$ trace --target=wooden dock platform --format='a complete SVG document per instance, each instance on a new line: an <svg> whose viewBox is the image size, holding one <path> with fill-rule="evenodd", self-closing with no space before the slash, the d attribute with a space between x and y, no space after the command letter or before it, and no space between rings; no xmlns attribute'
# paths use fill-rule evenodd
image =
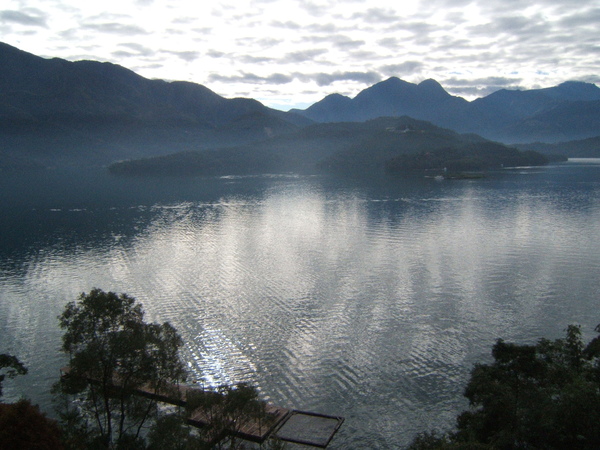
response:
<svg viewBox="0 0 600 450"><path fill-rule="evenodd" d="M245 418L242 422L230 424L228 432L242 439L262 444L266 439L273 437L283 441L321 448L326 448L343 423L345 418L289 409L266 403L264 413L260 418ZM153 399L160 402L178 406L187 407L187 398L202 392L208 395L221 395L212 391L208 391L194 386L171 384L160 390L148 385L140 386L133 390L134 394ZM190 412L187 420L190 425L201 428L208 426L211 422L210 413L207 409L200 407ZM61 377L68 377L71 373L69 366L61 369ZM94 382L95 380L87 378L87 382ZM215 439L223 437L215 435Z"/></svg>
<svg viewBox="0 0 600 450"><path fill-rule="evenodd" d="M294 410L278 427L274 434L280 440L294 443L323 448L327 447L335 434L343 423L344 419L343 417L332 416L310 412L300 411Z"/></svg>

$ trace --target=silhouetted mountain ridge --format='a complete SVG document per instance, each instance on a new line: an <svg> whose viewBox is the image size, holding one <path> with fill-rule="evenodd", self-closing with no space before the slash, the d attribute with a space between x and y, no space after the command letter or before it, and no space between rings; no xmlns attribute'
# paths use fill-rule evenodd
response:
<svg viewBox="0 0 600 450"><path fill-rule="evenodd" d="M180 81L170 82L146 79L123 67L108 62L84 61L71 62L57 58L45 59L19 50L0 42L0 59L4 62L0 75L0 116L4 119L32 119L40 122L61 120L84 121L94 117L122 119L144 123L185 123L213 127L219 126L248 113L261 112L295 123L307 123L292 115L273 110L252 99L225 99L204 86L193 83Z"/></svg>
<svg viewBox="0 0 600 450"><path fill-rule="evenodd" d="M386 166L392 171L420 169L424 168L442 170L447 164L458 170L463 167L473 170L499 168L504 164L545 164L546 157L534 152L526 154L498 143L491 142L472 134L462 135L451 130L438 127L430 123L405 117L383 117L363 122L341 122L314 124L289 134L281 135L272 139L235 148L177 153L158 157L115 163L109 167L113 173L128 175L161 175L165 176L242 174L276 172L305 172L370 173L381 174ZM429 157L432 153L436 155L435 161ZM411 155L409 159L401 159L406 155Z"/></svg>
<svg viewBox="0 0 600 450"><path fill-rule="evenodd" d="M464 133L477 133L487 138L508 142L524 142L542 139L551 142L559 140L583 138L597 135L600 128L600 90L595 84L572 81L566 82L554 87L530 90L499 90L485 97L469 102L462 98L449 95L437 81L429 79L416 85L393 77L363 90L353 98L329 96L302 111L293 110L317 122L346 121L363 121L382 116L397 116L406 115L431 122Z"/></svg>
<svg viewBox="0 0 600 450"><path fill-rule="evenodd" d="M539 142L516 145L521 150L533 150L548 155L557 154L561 154L571 158L600 158L600 136L580 140L562 142L551 144Z"/></svg>
<svg viewBox="0 0 600 450"><path fill-rule="evenodd" d="M0 153L10 160L7 166L70 165L107 164L115 160L136 159L193 151L228 151L217 157L213 152L210 161L220 160L215 166L225 171L224 161L248 167L274 167L312 170L315 164L325 167L360 166L380 166L386 159L404 152L455 147L466 141L484 143L485 139L472 135L479 130L487 137L509 132L514 136L564 136L574 133L585 136L591 129L598 130L600 95L596 86L584 83L565 83L554 88L529 91L501 91L473 102L448 94L438 82L431 79L415 84L393 77L366 89L352 99L338 94L332 94L304 111L286 113L268 108L256 100L245 98L225 99L203 85L180 81L149 80L115 64L92 61L71 62L56 58L45 59L0 43ZM267 156L274 157L273 163L264 160ZM311 125L313 120L327 123Z"/></svg>
<svg viewBox="0 0 600 450"><path fill-rule="evenodd" d="M304 117L268 108L254 99L241 98L225 99L201 84L179 81L149 80L115 64L92 61L71 62L57 58L43 59L0 42L0 132L6 137L0 147L7 151L20 151L23 157L30 157L51 164L62 159L88 159L96 163L106 163L116 159L164 153L190 148L238 145L242 142L293 130L311 122ZM262 116L260 128L252 131L234 126L234 122L250 116Z"/></svg>

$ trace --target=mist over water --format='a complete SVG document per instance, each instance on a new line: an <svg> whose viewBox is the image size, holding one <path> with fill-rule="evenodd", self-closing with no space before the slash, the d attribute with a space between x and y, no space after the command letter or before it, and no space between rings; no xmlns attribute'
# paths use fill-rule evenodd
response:
<svg viewBox="0 0 600 450"><path fill-rule="evenodd" d="M94 287L131 294L144 304L148 321L170 321L182 335L191 379L208 386L245 381L258 387L263 398L286 407L344 416L346 420L330 448L389 448L407 444L418 431L450 428L457 412L467 406L461 395L474 362L490 361L490 349L497 338L531 344L541 337L558 338L569 323L580 323L587 339L600 321L598 303L600 296L600 161L588 160L541 168L503 171L481 180L439 181L421 178L342 179L331 177L274 176L171 179L120 179L102 173L10 175L0 180L2 221L0 229L0 351L17 355L30 369L30 374L5 383L5 401L12 401L24 393L50 411L49 390L66 358L59 353L61 331L56 318L66 303Z"/></svg>

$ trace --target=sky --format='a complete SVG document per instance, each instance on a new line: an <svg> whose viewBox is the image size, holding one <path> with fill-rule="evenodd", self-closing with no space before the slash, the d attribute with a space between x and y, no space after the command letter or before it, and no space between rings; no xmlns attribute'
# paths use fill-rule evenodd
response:
<svg viewBox="0 0 600 450"><path fill-rule="evenodd" d="M571 80L600 83L600 0L216 0L2 0L0 7L0 41L42 57L58 57L72 61L88 59L119 64L147 78L190 81L201 84L226 98L250 97L276 109L305 108L329 94L337 93L353 97L366 88L393 75L414 84L433 77L451 94L472 100L500 89L528 89L553 86Z"/></svg>

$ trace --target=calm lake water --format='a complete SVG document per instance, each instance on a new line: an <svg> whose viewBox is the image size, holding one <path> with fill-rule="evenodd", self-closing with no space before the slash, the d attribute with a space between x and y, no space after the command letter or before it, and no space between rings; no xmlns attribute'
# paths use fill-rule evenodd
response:
<svg viewBox="0 0 600 450"><path fill-rule="evenodd" d="M245 381L257 386L265 399L287 407L344 416L346 420L330 448L396 448L408 444L418 431L452 427L456 413L468 406L461 395L474 362L490 361L490 349L497 338L531 344L541 337L558 338L569 323L581 323L587 340L600 320L600 160L575 160L561 165L501 171L480 180L438 180L422 178L347 179L334 177L276 176L172 179L122 179L95 172L4 175L0 181L0 351L17 355L31 369L29 375L5 382L5 401L26 395L50 411L50 388L67 359L59 353L61 332L56 319L66 303L94 287L128 293L143 303L149 321L170 321L185 339L184 356L193 379L208 386Z"/></svg>

